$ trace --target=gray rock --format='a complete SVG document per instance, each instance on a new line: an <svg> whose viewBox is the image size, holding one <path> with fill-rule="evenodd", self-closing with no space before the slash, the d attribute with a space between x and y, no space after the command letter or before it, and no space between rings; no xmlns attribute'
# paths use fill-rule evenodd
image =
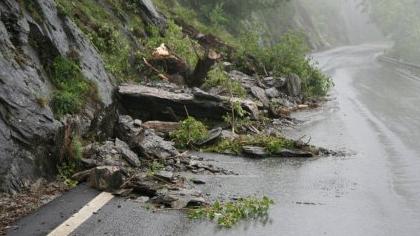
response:
<svg viewBox="0 0 420 236"><path fill-rule="evenodd" d="M22 1L14 0L2 0L0 4L0 142L0 192L16 192L25 187L29 187L30 183L43 176L50 177L54 174L55 163L51 163L59 153L63 123L56 121L47 100L54 91L47 74L44 69L49 61L58 56L65 56L71 52L77 52L82 72L85 77L97 85L100 102L105 105L110 105L113 88L112 79L106 72L103 62L95 48L73 22L64 16L58 16L55 0L30 1L38 6L37 10L43 18L43 22L37 22L30 16L30 12L24 10L25 6L19 6ZM99 104L93 104L86 112L87 120L89 121Z"/></svg>
<svg viewBox="0 0 420 236"><path fill-rule="evenodd" d="M159 171L159 172L155 174L155 176L163 179L163 180L170 181L174 178L174 173L169 171Z"/></svg>
<svg viewBox="0 0 420 236"><path fill-rule="evenodd" d="M278 105L288 108L292 108L296 105L289 100L285 98L274 98L273 100L272 98L272 103Z"/></svg>
<svg viewBox="0 0 420 236"><path fill-rule="evenodd" d="M265 90L257 86L253 86L252 88L251 86L251 93L260 101L261 101L264 106L265 107L269 107L270 103L270 102L266 95Z"/></svg>
<svg viewBox="0 0 420 236"><path fill-rule="evenodd" d="M153 1L149 0L138 0L136 2L142 11L141 15L143 20L147 22L149 23L147 24L153 24L160 27L160 28L164 28L166 24L166 19L157 11Z"/></svg>
<svg viewBox="0 0 420 236"><path fill-rule="evenodd" d="M253 157L257 157L261 158L268 157L269 155L269 153L265 150L266 149L262 147L250 146L243 146L242 149L244 154Z"/></svg>
<svg viewBox="0 0 420 236"><path fill-rule="evenodd" d="M136 126L137 127L141 127L143 123L142 122L141 120L137 119L135 119L133 123L135 127Z"/></svg>
<svg viewBox="0 0 420 236"><path fill-rule="evenodd" d="M136 144L140 152L144 155L148 157L162 159L167 159L171 157L177 156L180 154L175 147L173 142L167 141L160 137L152 130L145 129L141 133L136 140Z"/></svg>
<svg viewBox="0 0 420 236"><path fill-rule="evenodd" d="M165 167L165 170L171 172L173 172L175 170L174 167L173 167L169 165Z"/></svg>
<svg viewBox="0 0 420 236"><path fill-rule="evenodd" d="M136 153L134 153L126 143L116 138L115 142L109 141L102 144L95 143L87 148L84 152L84 157L86 157L81 160L89 166L111 166L128 167L130 166L135 167L139 167L141 163Z"/></svg>
<svg viewBox="0 0 420 236"><path fill-rule="evenodd" d="M133 191L141 196L154 197L159 193L160 189L162 189L163 186L156 181L154 181L147 179L137 179L139 180L135 180L135 182L131 184L131 187L133 187Z"/></svg>
<svg viewBox="0 0 420 236"><path fill-rule="evenodd" d="M122 141L117 138L115 142L115 147L116 147L118 152L121 154L122 158L132 166L135 167L139 167L141 164L139 158L136 153L134 153L126 143Z"/></svg>
<svg viewBox="0 0 420 236"><path fill-rule="evenodd" d="M223 130L221 135L221 139L228 139L232 140L239 137L240 136L236 134L229 130Z"/></svg>
<svg viewBox="0 0 420 236"><path fill-rule="evenodd" d="M91 170L88 182L90 186L96 189L101 190L115 190L119 189L124 182L125 178L125 174L124 173L119 167L113 166L100 166L102 167L97 167Z"/></svg>
<svg viewBox="0 0 420 236"><path fill-rule="evenodd" d="M143 129L143 128L136 125L133 118L131 116L125 115L121 115L118 120L118 122L115 128L115 135L120 139L129 144L130 148L136 145L132 143L135 138L140 134Z"/></svg>
<svg viewBox="0 0 420 236"><path fill-rule="evenodd" d="M119 189L115 191L114 190L113 195L121 197L125 197L129 196L132 192L134 190L130 189ZM118 207L120 207L119 205Z"/></svg>
<svg viewBox="0 0 420 236"><path fill-rule="evenodd" d="M286 78L279 78L271 77L267 77L263 79L264 86L265 85L270 88L277 88L279 89L285 86L286 84Z"/></svg>
<svg viewBox="0 0 420 236"><path fill-rule="evenodd" d="M276 89L278 88L273 87L272 88L266 89L265 92L267 96L267 97L272 98L276 98L280 96L280 92Z"/></svg>
<svg viewBox="0 0 420 236"><path fill-rule="evenodd" d="M139 85L126 84L119 86L118 90L121 106L125 112L133 117L139 118L143 120L178 121L184 119L187 115L186 109L189 115L199 119L216 120L223 120L223 116L227 113L231 112L231 100L239 101L244 110L248 111L253 119L258 119L259 115L258 106L259 104L249 100L237 98L232 98L224 96L216 96L203 92L199 92L195 89L195 95L190 91L178 91L174 92L163 89ZM124 141L128 141L122 138Z"/></svg>
<svg viewBox="0 0 420 236"><path fill-rule="evenodd" d="M187 207L188 206L200 206L208 204L208 201L202 197L202 193L196 190L187 189L183 188L178 189L180 190L173 190L169 191L164 194L160 195L153 199L153 202L158 204L162 204L166 206L170 207L174 209L182 209Z"/></svg>
<svg viewBox="0 0 420 236"><path fill-rule="evenodd" d="M135 201L139 203L145 203L149 201L151 199L149 197L145 196L141 196L137 198L133 201Z"/></svg>
<svg viewBox="0 0 420 236"><path fill-rule="evenodd" d="M166 121L178 121L183 119L187 116L186 109L190 115L197 118L221 120L224 115L230 110L228 98L220 97L208 94L202 91L195 90L195 96L192 92L186 91L187 92L177 91L175 92L164 89L144 86L140 85L123 85L118 88L118 92L121 106L127 113L133 117L141 119L145 121L155 120Z"/></svg>
<svg viewBox="0 0 420 236"><path fill-rule="evenodd" d="M193 88L193 91L192 91L195 98L199 100L207 100L212 101L219 102L223 101L222 97L209 93L206 92L198 88Z"/></svg>
<svg viewBox="0 0 420 236"><path fill-rule="evenodd" d="M283 149L277 152L273 153L273 156L289 158L295 157L298 158L309 158L314 157L314 154L310 152L299 150L295 150Z"/></svg>
<svg viewBox="0 0 420 236"><path fill-rule="evenodd" d="M241 100L241 105L244 109L245 111L249 112L251 119L258 120L260 117L260 112L257 104L254 102L250 100Z"/></svg>
<svg viewBox="0 0 420 236"><path fill-rule="evenodd" d="M288 77L287 76L286 82L287 94L290 96L297 97L302 95L301 80L297 75L293 74Z"/></svg>
<svg viewBox="0 0 420 236"><path fill-rule="evenodd" d="M222 132L222 128L219 127L215 129L209 131L209 134L207 138L203 140L196 142L195 145L199 146L208 145L215 142L216 141L221 137Z"/></svg>
<svg viewBox="0 0 420 236"><path fill-rule="evenodd" d="M243 87L248 88L246 89L251 89L251 87L256 86L257 86L257 82L256 82L255 78L236 70L234 70L229 72L229 77L232 79L241 83Z"/></svg>

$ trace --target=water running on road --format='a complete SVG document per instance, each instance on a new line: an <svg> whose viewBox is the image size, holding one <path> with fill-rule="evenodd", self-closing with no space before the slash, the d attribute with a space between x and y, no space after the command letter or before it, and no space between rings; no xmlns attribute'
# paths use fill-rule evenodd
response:
<svg viewBox="0 0 420 236"><path fill-rule="evenodd" d="M132 202L116 199L76 231L73 235L95 235L104 233L122 235L303 235L416 235L420 230L420 146L416 144L420 138L420 95L420 78L409 73L385 64L378 63L375 58L385 49L385 45L363 45L335 49L313 55L323 69L332 76L336 85L332 92L332 100L316 111L298 113L295 117L305 122L292 131L286 132L295 137L310 136L313 144L336 149L351 151L354 155L339 158L335 157L320 158L309 160L287 160L275 159L255 160L215 155L199 154L205 157L217 160L217 165L232 169L241 174L240 176L203 176L207 183L202 189L214 196L223 196L266 195L274 199L276 204L270 212L270 217L263 222L244 222L231 230L219 230L213 223L203 222L199 223L189 221L184 214L176 212L164 213L151 213L137 206Z"/></svg>

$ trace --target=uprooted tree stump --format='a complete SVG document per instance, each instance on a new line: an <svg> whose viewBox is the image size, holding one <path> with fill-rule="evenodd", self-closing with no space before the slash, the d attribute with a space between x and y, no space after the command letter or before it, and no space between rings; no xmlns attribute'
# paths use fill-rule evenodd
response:
<svg viewBox="0 0 420 236"><path fill-rule="evenodd" d="M207 77L208 72L210 71L212 67L221 57L221 55L216 52L215 51L210 49L206 51L205 56L201 57L198 61L194 70L192 74L191 74L186 78L186 82L189 87L199 87L204 84Z"/></svg>
<svg viewBox="0 0 420 236"><path fill-rule="evenodd" d="M205 81L208 73L211 69L214 64L221 58L221 55L215 51L211 49L206 50L203 56L198 56L199 58L195 68L191 68L184 60L173 53L163 44L159 47L152 53L152 58L148 60L144 59L145 64L156 73L162 79L167 80L171 82L178 83L182 83L187 85L190 87L200 87ZM164 68L166 75L162 74L157 68L158 67Z"/></svg>

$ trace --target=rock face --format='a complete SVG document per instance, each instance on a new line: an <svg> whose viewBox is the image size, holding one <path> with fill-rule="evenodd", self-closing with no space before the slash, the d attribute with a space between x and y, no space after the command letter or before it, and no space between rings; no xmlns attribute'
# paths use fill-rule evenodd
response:
<svg viewBox="0 0 420 236"><path fill-rule="evenodd" d="M166 19L160 14L159 14L151 0L137 0L137 4L138 4L140 8L143 12L142 17L143 15L143 20L147 21L146 22L154 24L158 26L163 27L166 25Z"/></svg>
<svg viewBox="0 0 420 236"><path fill-rule="evenodd" d="M65 56L72 52L77 52L80 60L80 66L85 77L96 84L101 101L105 106L112 102L111 96L113 88L111 81L104 68L103 62L94 48L75 25L67 18L59 15L53 0L32 1L43 20L38 22L19 4L24 1L12 0L1 0L0 5L0 158L0 191L15 192L29 185L31 181L43 174L48 175L53 169L49 160L54 159L57 134L63 125L56 121L50 108L44 101L48 99L54 90L44 69L57 56Z"/></svg>

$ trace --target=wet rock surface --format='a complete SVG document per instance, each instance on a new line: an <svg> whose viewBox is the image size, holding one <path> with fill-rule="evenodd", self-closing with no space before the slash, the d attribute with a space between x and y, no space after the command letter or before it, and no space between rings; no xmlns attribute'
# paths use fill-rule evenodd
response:
<svg viewBox="0 0 420 236"><path fill-rule="evenodd" d="M100 102L106 105L110 105L113 87L110 78L106 72L101 58L92 45L71 20L64 16L59 17L54 0L36 1L39 13L43 18L43 22L38 22L20 5L21 1L11 0L0 1L0 144L0 191L15 192L27 186L41 175L46 176L52 175L54 165L50 160L55 154L56 135L62 127L61 123L56 120L48 104L42 106L42 99L48 98L53 91L44 67L57 56L65 56L72 51L76 51L80 60L81 71L86 78L97 85ZM93 108L90 114L95 113Z"/></svg>
<svg viewBox="0 0 420 236"><path fill-rule="evenodd" d="M96 143L92 144L85 147L84 156L89 158L82 158L82 162L88 166L113 166L128 167L126 166L138 167L140 166L140 162L139 158L136 153L134 153L126 143L118 139L114 141L106 141L103 145Z"/></svg>

